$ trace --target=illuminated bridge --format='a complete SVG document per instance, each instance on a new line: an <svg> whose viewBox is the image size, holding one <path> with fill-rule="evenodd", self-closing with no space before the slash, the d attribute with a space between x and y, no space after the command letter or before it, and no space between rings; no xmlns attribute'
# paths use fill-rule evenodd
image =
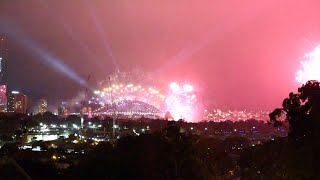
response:
<svg viewBox="0 0 320 180"><path fill-rule="evenodd" d="M93 112L94 114L107 115L112 116L113 112L115 113L118 118L139 118L143 117L156 119L164 117L164 112L160 109L163 109L165 98L159 91L153 88L149 87L146 88L139 85L137 86L130 84L124 85L121 84L117 85L113 85L100 91L95 91L95 96L91 99L102 106Z"/></svg>

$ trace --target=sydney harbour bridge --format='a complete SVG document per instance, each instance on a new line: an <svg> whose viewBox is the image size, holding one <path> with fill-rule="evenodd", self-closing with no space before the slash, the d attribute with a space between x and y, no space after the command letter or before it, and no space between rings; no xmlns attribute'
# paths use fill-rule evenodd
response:
<svg viewBox="0 0 320 180"><path fill-rule="evenodd" d="M117 118L139 118L144 117L154 119L163 118L165 113L163 108L165 104L165 96L161 94L159 90L151 87L144 87L140 85L128 84L119 84L117 85L115 84L113 85L94 92L95 96L91 100L100 105L101 106L93 111L94 114L105 115L110 115L108 116L116 115Z"/></svg>

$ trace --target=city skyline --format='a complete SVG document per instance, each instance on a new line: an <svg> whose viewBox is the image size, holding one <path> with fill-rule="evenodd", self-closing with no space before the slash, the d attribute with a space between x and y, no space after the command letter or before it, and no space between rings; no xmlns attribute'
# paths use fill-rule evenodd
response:
<svg viewBox="0 0 320 180"><path fill-rule="evenodd" d="M106 3L97 1L90 3L83 1L76 3L32 0L27 3L21 1L11 2L5 1L1 3L0 10L1 19L0 32L10 39L10 56L8 77L14 89L29 95L34 107L39 99L46 96L50 105L56 107L60 102L72 99L80 92L102 80L111 74L119 70L125 72L136 66L166 81L192 81L197 83L206 106L228 109L270 110L279 105L279 101L285 97L288 91L294 91L299 85L295 80L295 76L301 65L300 58L315 47L311 44L317 44L319 31L316 25L319 13L316 8L319 2L310 0L303 3L298 1L290 2L289 7L287 1L280 2L274 1L263 2L249 1L245 5L239 2L239 7L229 7L227 2L210 4L208 0L193 6L190 1L183 4L172 2L157 2L154 7L148 2L140 2L150 8L140 8L139 3L121 2ZM258 21L253 17L260 17ZM278 23L283 21L287 24Z"/></svg>
<svg viewBox="0 0 320 180"><path fill-rule="evenodd" d="M136 0L0 0L0 180L23 179L148 179L190 179L194 180L215 179L320 179L320 21L320 0L204 0L200 1L190 0Z"/></svg>

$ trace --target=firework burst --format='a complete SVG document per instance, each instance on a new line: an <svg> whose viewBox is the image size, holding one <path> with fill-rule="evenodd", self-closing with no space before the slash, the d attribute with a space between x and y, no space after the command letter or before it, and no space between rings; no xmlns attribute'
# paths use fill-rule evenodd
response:
<svg viewBox="0 0 320 180"><path fill-rule="evenodd" d="M194 88L192 85L186 84L182 85L175 82L172 82L169 86L169 90L165 100L167 111L169 111L175 120L182 119L186 120L187 121L194 121L195 119L196 114L197 110L196 104L197 100L196 94L194 92Z"/></svg>
<svg viewBox="0 0 320 180"><path fill-rule="evenodd" d="M142 102L144 106L150 105L156 108L161 115L160 116L164 117L165 112L169 111L175 120L183 119L187 121L191 121L195 120L195 117L198 110L197 105L197 98L194 86L184 83L178 83L174 82L169 84L169 86L161 86L162 83L155 81L150 74L136 69L135 71L116 73L110 76L104 81L100 83L100 88L94 92L96 96L91 99L105 108L112 105L112 101L120 105L121 104L135 102Z"/></svg>
<svg viewBox="0 0 320 180"><path fill-rule="evenodd" d="M316 47L312 52L308 53L303 57L302 66L301 68L297 73L296 79L298 83L303 84L307 82L309 80L315 80L320 81L320 45Z"/></svg>

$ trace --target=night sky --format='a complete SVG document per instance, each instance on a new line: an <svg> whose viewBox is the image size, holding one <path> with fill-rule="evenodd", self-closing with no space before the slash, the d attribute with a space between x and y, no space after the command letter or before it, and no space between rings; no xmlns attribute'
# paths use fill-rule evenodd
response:
<svg viewBox="0 0 320 180"><path fill-rule="evenodd" d="M299 85L295 82L295 76L300 66L299 58L312 49L320 41L320 0L200 0L180 0L176 1L168 0L113 0L0 0L0 34L6 34L10 40L9 79L11 88L26 93L33 102L44 96L49 100L49 104L53 105L60 101L71 98L84 89L84 84L80 79L86 81L90 74L91 85L117 70L126 71L133 67L137 67L155 74L164 81L189 81L196 82L205 104L220 108L257 109L270 110L281 105L282 99L288 95L290 91L295 91Z"/></svg>

